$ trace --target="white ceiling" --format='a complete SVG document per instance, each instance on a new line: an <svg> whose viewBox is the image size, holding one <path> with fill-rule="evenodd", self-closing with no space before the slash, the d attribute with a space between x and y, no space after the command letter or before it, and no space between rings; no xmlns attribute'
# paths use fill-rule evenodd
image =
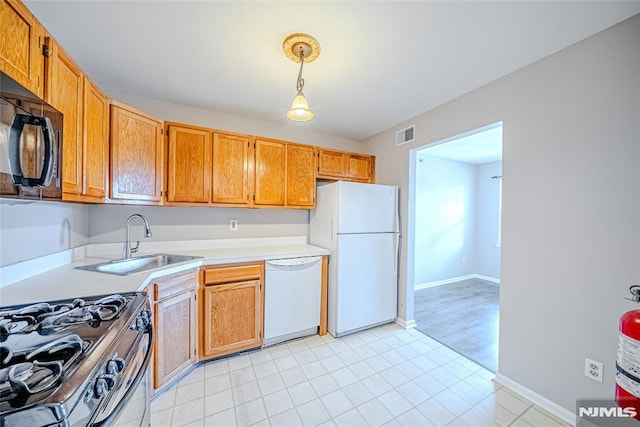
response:
<svg viewBox="0 0 640 427"><path fill-rule="evenodd" d="M640 12L640 1L424 1L420 2L380 1L305 2L237 1L32 1L24 1L36 16L90 76L105 90L165 100L356 139L364 139L433 108L559 50ZM310 123L292 123L284 115L294 96L298 65L286 58L281 48L284 37L295 32L306 32L316 37L321 45L320 58L304 67L305 93L316 116Z"/></svg>
<svg viewBox="0 0 640 427"><path fill-rule="evenodd" d="M500 161L502 160L502 124L495 124L478 131L473 131L466 134L453 137L418 151L416 155L419 160L425 156L432 156L476 165Z"/></svg>

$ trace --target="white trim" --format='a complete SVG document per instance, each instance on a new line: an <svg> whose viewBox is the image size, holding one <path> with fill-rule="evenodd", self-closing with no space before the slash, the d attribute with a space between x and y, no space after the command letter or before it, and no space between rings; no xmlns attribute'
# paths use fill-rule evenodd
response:
<svg viewBox="0 0 640 427"><path fill-rule="evenodd" d="M476 274L473 274L474 278L476 278L492 282L498 284L500 284L500 279L498 278L493 278L493 277Z"/></svg>
<svg viewBox="0 0 640 427"><path fill-rule="evenodd" d="M411 329L416 327L417 325L414 319L407 321L405 320L400 318L396 318L395 323L405 329Z"/></svg>
<svg viewBox="0 0 640 427"><path fill-rule="evenodd" d="M574 412L570 411L535 392L527 388L505 376L500 373L497 373L494 378L495 382L513 391L552 414L571 425L575 426L576 422L576 416Z"/></svg>
<svg viewBox="0 0 640 427"><path fill-rule="evenodd" d="M37 258L32 259L1 267L0 268L0 288L9 285L55 268L57 268L86 257L86 245L75 248L66 250Z"/></svg>
<svg viewBox="0 0 640 427"><path fill-rule="evenodd" d="M442 280L430 282L419 284L414 285L414 290L418 290L441 285L448 284L460 281L474 278L474 275L466 275L464 276L460 276Z"/></svg>
<svg viewBox="0 0 640 427"><path fill-rule="evenodd" d="M424 283L415 285L413 290L419 290L442 285L453 283L464 280L473 279L475 278L484 280L499 284L500 283L500 279L482 275L476 274L469 274L471 275L460 276L448 279Z"/></svg>

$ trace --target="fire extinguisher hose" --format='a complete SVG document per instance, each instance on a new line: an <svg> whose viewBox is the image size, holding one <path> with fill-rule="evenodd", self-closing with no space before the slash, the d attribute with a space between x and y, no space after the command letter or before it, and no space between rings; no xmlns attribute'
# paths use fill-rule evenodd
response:
<svg viewBox="0 0 640 427"><path fill-rule="evenodd" d="M630 373L624 369L616 362L616 369L618 373L620 373L630 379L640 384L640 378Z"/></svg>

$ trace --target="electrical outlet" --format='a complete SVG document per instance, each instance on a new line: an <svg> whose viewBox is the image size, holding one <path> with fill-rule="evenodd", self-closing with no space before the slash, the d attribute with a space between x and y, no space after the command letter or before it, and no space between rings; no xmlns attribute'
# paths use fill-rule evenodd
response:
<svg viewBox="0 0 640 427"><path fill-rule="evenodd" d="M602 383L603 379L604 368L603 363L595 361L589 358L585 358L585 368L584 375L589 378L595 381Z"/></svg>
<svg viewBox="0 0 640 427"><path fill-rule="evenodd" d="M238 229L238 220L233 219L231 220L230 221L230 231L237 231Z"/></svg>

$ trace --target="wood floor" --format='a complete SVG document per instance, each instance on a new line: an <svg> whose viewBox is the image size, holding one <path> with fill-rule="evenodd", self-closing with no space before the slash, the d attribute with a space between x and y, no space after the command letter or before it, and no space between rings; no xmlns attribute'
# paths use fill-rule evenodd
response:
<svg viewBox="0 0 640 427"><path fill-rule="evenodd" d="M498 352L499 290L499 284L480 279L470 279L457 282L428 288L415 291L414 302L414 317L417 324L417 329L450 348L493 372L497 372Z"/></svg>

